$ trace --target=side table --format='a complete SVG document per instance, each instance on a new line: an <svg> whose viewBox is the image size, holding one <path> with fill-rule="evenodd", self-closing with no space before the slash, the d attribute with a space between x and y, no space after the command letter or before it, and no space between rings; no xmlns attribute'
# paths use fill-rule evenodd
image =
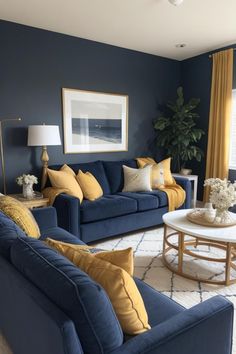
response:
<svg viewBox="0 0 236 354"><path fill-rule="evenodd" d="M31 209L40 207L44 207L49 206L49 200L48 198L40 197L37 196L32 199L28 199L24 198L22 194L10 194L9 196L18 200L24 204L27 208Z"/></svg>
<svg viewBox="0 0 236 354"><path fill-rule="evenodd" d="M193 182L193 190L192 207L194 208L196 207L197 199L198 180L198 175L184 175L176 173L173 173L172 176L175 177L179 177L188 179L191 182Z"/></svg>

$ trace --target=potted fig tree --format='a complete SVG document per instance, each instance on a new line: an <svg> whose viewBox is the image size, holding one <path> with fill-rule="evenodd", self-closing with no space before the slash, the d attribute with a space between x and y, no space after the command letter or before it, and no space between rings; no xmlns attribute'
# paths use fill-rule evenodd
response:
<svg viewBox="0 0 236 354"><path fill-rule="evenodd" d="M177 90L177 98L175 102L170 102L166 104L166 110L167 114L159 116L154 122L154 128L157 132L156 144L160 147L166 149L167 155L172 157L174 170L186 175L190 171L185 164L190 160L195 159L200 162L204 152L199 148L198 143L205 131L197 127L196 121L199 117L198 113L195 111L201 99L194 98L190 99L186 104L184 100L183 89L184 88L180 87Z"/></svg>

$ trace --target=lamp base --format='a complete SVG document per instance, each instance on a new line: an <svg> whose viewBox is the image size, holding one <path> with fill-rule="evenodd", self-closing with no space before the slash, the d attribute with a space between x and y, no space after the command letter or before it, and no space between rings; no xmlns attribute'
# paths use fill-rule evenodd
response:
<svg viewBox="0 0 236 354"><path fill-rule="evenodd" d="M42 191L45 187L47 180L47 172L49 157L47 151L47 147L45 146L43 146L42 149L41 159L43 166L41 181L41 189Z"/></svg>

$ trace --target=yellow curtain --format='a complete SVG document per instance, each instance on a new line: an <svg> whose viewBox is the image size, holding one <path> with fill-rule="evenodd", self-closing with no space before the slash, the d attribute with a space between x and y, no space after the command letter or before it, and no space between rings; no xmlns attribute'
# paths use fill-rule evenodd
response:
<svg viewBox="0 0 236 354"><path fill-rule="evenodd" d="M232 93L233 71L233 49L230 49L213 54L213 62L212 77L211 94L210 113L208 135L207 158L206 169L206 178L222 178L220 179L228 178L229 158L229 142L230 128L232 104ZM204 194L204 201L208 201L209 197L209 189L205 187Z"/></svg>

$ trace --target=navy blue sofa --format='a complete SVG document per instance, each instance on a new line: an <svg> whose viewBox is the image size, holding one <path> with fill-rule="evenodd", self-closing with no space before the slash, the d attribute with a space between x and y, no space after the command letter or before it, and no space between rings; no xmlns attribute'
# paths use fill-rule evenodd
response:
<svg viewBox="0 0 236 354"><path fill-rule="evenodd" d="M132 193L123 193L122 190L124 181L122 164L137 169L137 162L133 159L128 160L116 161L99 161L68 165L77 173L80 168L84 172L89 171L94 175L102 187L104 196L95 201L84 200L81 205L78 199L68 195L62 194L56 198L53 206L57 209L58 221L60 226L78 237L86 243L103 238L117 235L144 228L156 226L162 223L162 215L168 211L168 202L166 193L155 190L150 192ZM177 183L185 189L186 193L186 200L181 208L190 208L191 202L191 183L185 178L176 178ZM55 165L49 167L58 170L62 165ZM48 180L48 186L50 185Z"/></svg>
<svg viewBox="0 0 236 354"><path fill-rule="evenodd" d="M8 218L0 212L0 332L6 339L14 354L191 354L230 354L232 346L233 308L232 303L220 296L214 297L188 310L184 308L138 279L135 280L144 301L149 318L151 330L131 338L126 338L123 334L111 304L104 290L87 275L64 257L48 247L42 241L48 236L65 242L82 243L80 240L57 226L56 212L53 207L33 210L41 231L41 239L37 240L28 237Z"/></svg>

